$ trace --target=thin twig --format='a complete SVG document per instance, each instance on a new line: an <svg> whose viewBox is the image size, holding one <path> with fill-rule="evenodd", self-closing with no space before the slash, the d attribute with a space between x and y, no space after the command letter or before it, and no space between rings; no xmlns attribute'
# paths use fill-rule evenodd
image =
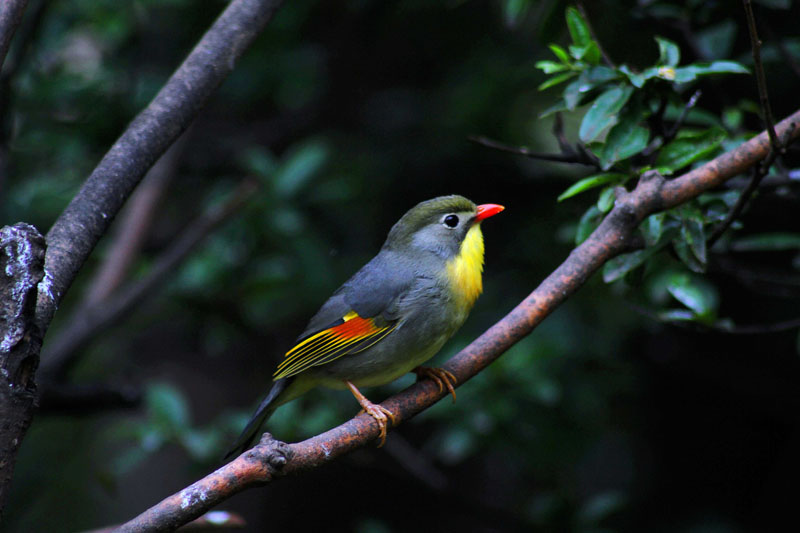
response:
<svg viewBox="0 0 800 533"><path fill-rule="evenodd" d="M19 24L14 47L9 49L10 53L5 58L5 63L0 55L0 204L2 202L12 165L9 159L9 137L11 129L11 81L15 75L29 46L41 24L46 7L51 3L43 0L39 0L27 18L23 17ZM0 12L12 8L13 2L4 3L0 1ZM9 19L0 24L0 33L9 31L9 28L3 29L1 27L13 19ZM0 15L1 19L6 15Z"/></svg>
<svg viewBox="0 0 800 533"><path fill-rule="evenodd" d="M656 133L661 135L661 139L655 142L651 142L647 148L641 153L645 158L649 158L650 165L654 163L659 149L674 139L688 116L689 113L702 95L702 91L698 89L694 92L685 105L672 127L668 131L664 125L663 118L667 103L666 98L662 99L658 110L654 115L654 121L656 121L651 127L651 132Z"/></svg>
<svg viewBox="0 0 800 533"><path fill-rule="evenodd" d="M31 44L35 41L44 21L48 9L52 6L53 2L49 0L36 0L30 7L28 14L21 22L17 33L14 47L9 52L0 74L0 81L7 83L15 76L31 48Z"/></svg>
<svg viewBox="0 0 800 533"><path fill-rule="evenodd" d="M561 150L562 154L572 154L574 151L565 135L564 128L564 123L562 113L559 112L555 113L553 127L553 134L557 141Z"/></svg>
<svg viewBox="0 0 800 533"><path fill-rule="evenodd" d="M761 42L758 37L751 1L743 0L748 22L755 71L761 108L765 123L765 128L770 139L771 149L768 155L760 164L753 167L751 180L723 221L715 227L706 243L710 248L724 233L738 217L768 172L770 167L778 155L785 152L785 147L775 132L774 123L768 96L765 77L760 55Z"/></svg>
<svg viewBox="0 0 800 533"><path fill-rule="evenodd" d="M664 145L674 139L687 117L692 108L696 105L699 99L702 95L702 91L698 88L692 95L687 102L673 126L667 132L664 138Z"/></svg>
<svg viewBox="0 0 800 533"><path fill-rule="evenodd" d="M520 155L530 158L547 161L576 164L580 164L590 166L597 166L597 163L589 158L584 154L578 152L555 154L540 153L531 151L526 147L518 147L502 143L484 136L470 136L469 140L477 144L504 152Z"/></svg>
<svg viewBox="0 0 800 533"><path fill-rule="evenodd" d="M760 54L761 42L758 36L755 19L753 12L751 0L743 0L747 19L751 43L752 54L754 62L754 68L756 75L760 104L765 123L765 128L769 135L774 150L779 153L784 152L774 128L774 121L769 100L765 76Z"/></svg>
<svg viewBox="0 0 800 533"><path fill-rule="evenodd" d="M738 197L736 202L724 218L713 230L707 241L707 247L712 247L740 215L744 209L750 198L758 188L759 185L765 174L760 169L758 164L752 168L752 176L746 188Z"/></svg>
<svg viewBox="0 0 800 533"><path fill-rule="evenodd" d="M723 220L713 230L707 241L707 247L712 247L717 241L740 215L768 172L778 155L775 145L771 143L769 152L765 158L758 164L752 167L752 177L746 188L742 192L734 205ZM784 142L779 141L778 146L784 151L794 133L793 130L788 130Z"/></svg>
<svg viewBox="0 0 800 533"><path fill-rule="evenodd" d="M109 298L92 307L75 314L70 321L61 329L63 333L48 343L42 357L42 368L40 372L43 384L60 382L69 370L79 350L101 331L109 327L130 311L173 273L176 269L207 236L222 223L238 212L243 205L251 198L257 189L257 183L252 180L246 180L239 185L224 204L210 208L189 225L175 240L163 254L159 256L146 276L122 289Z"/></svg>

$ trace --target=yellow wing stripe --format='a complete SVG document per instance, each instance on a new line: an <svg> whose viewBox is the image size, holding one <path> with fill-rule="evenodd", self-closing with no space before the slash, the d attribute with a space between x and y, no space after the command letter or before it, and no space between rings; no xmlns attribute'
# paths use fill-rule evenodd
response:
<svg viewBox="0 0 800 533"><path fill-rule="evenodd" d="M309 343L330 332L330 327L317 333L309 337L296 345L290 350L285 354L285 357L289 357L295 352L301 348ZM359 317L357 313L353 311L349 311L342 319L345 323L354 318Z"/></svg>
<svg viewBox="0 0 800 533"><path fill-rule="evenodd" d="M276 379L292 376L314 366L326 363L349 353L357 353L370 347L382 339L396 327L396 323L387 324L383 326L377 326L372 318L363 319L356 312L351 311L342 318L342 322L312 335L300 342L287 352L284 359L278 366L273 376Z"/></svg>
<svg viewBox="0 0 800 533"><path fill-rule="evenodd" d="M304 359L304 355L315 350L326 343L330 338L331 328L327 328L305 339L296 345L284 355L285 358L278 366L275 373L275 376L285 371L291 371L290 367L300 360ZM352 310L343 317L344 323L359 316Z"/></svg>
<svg viewBox="0 0 800 533"><path fill-rule="evenodd" d="M325 356L327 354L346 344L351 344L355 341L351 339L332 340L337 338L332 335L326 335L320 339L328 342L324 342L315 349L305 354L296 353L292 360L292 364L283 371L289 373L298 368L306 365L313 366L313 362L316 358Z"/></svg>
<svg viewBox="0 0 800 533"><path fill-rule="evenodd" d="M361 351L366 348L350 351L345 349L370 339L381 333L384 330L378 330L377 332L367 336L358 338L346 339L335 341L329 345L321 345L318 350L315 350L301 358L296 360L288 367L281 370L281 375L276 377L285 377L299 372L311 366L319 365L334 359L347 353L356 353ZM325 337L335 339L336 337L332 335L328 335Z"/></svg>
<svg viewBox="0 0 800 533"><path fill-rule="evenodd" d="M331 361L346 354L353 354L361 352L374 345L393 330L396 324L393 324L389 327L383 328L370 335L359 339L355 339L342 346L339 350L333 349L326 350L315 355L320 358L314 360L313 365L320 365ZM354 349L342 351L341 348L348 348L352 345ZM366 346L364 343L371 340Z"/></svg>

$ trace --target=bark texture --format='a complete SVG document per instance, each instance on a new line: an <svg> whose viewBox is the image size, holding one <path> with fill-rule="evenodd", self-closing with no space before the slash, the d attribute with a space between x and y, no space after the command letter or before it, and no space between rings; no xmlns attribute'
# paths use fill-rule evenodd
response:
<svg viewBox="0 0 800 533"><path fill-rule="evenodd" d="M36 390L34 376L38 364L41 345L41 334L33 319L38 287L43 278L45 247L44 237L32 226L24 223L0 228L0 519L10 485L16 460L17 450L31 422L36 404Z"/></svg>

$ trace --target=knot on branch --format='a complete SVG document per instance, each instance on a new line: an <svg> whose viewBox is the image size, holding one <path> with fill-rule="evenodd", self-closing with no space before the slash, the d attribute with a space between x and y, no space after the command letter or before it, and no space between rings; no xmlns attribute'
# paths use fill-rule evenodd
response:
<svg viewBox="0 0 800 533"><path fill-rule="evenodd" d="M269 433L264 433L261 439L257 445L245 454L248 459L256 460L267 466L273 471L281 470L292 457L293 451L287 443L277 440Z"/></svg>
<svg viewBox="0 0 800 533"><path fill-rule="evenodd" d="M38 292L37 288L44 276L45 238L33 226L25 223L19 223L13 226L6 226L0 229L0 299L0 375L0 381L5 381L8 386L15 388L33 389L33 374L38 364L38 356L41 343L41 335L34 322L35 306Z"/></svg>

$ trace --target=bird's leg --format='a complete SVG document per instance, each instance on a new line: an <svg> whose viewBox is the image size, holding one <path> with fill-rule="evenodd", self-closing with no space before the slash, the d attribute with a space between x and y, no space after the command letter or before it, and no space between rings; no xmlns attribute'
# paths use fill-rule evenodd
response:
<svg viewBox="0 0 800 533"><path fill-rule="evenodd" d="M411 371L418 376L419 379L426 378L433 380L438 386L441 393L445 388L449 391L453 398L453 404L456 400L456 393L453 385L457 383L456 377L450 372L441 368L432 367L418 366Z"/></svg>
<svg viewBox="0 0 800 533"><path fill-rule="evenodd" d="M389 410L371 402L360 392L354 384L349 381L345 381L350 390L365 412L374 418L378 424L380 431L379 436L380 442L377 447L381 447L385 444L387 433L387 422L391 419L392 425L396 424L395 415Z"/></svg>

